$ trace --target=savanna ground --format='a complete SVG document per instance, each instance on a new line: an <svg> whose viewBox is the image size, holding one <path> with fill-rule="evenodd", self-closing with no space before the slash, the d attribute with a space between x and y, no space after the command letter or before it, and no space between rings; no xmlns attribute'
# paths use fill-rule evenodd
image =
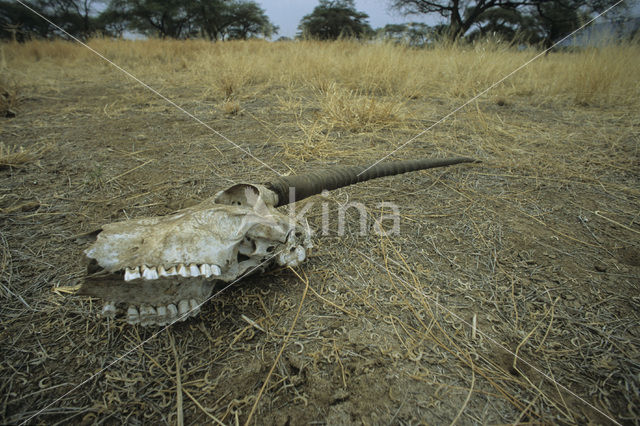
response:
<svg viewBox="0 0 640 426"><path fill-rule="evenodd" d="M283 269L245 279L208 301L199 317L158 331L100 319L101 302L68 294L84 275L83 251L88 245L75 237L112 221L167 213L207 197L236 181L264 182L275 173L79 45L63 42L35 42L1 45L2 94L0 195L1 297L0 423L74 423L359 424L637 423L640 416L640 82L640 50L634 45L544 55L408 144L403 144L539 53L533 50L516 51L495 43L416 50L386 44L234 42L230 43L92 40L89 45L282 174L332 166L372 163L400 147L390 159L467 155L483 162L378 179L304 201L314 203L306 217L315 230L321 229L321 201L330 203L330 235L315 235L312 256L297 270ZM376 206L384 200L400 206L400 233L360 235L357 211L349 210L346 235L337 235L337 208L353 200L368 206L368 228L384 213Z"/></svg>

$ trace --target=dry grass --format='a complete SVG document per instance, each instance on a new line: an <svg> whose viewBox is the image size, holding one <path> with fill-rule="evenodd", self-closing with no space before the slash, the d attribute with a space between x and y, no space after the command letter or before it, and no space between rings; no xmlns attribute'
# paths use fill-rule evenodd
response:
<svg viewBox="0 0 640 426"><path fill-rule="evenodd" d="M401 120L401 105L395 102L381 101L374 96L363 96L350 90L339 89L335 84L331 84L320 96L320 103L325 121L330 126L335 126L355 132L377 130L399 124Z"/></svg>
<svg viewBox="0 0 640 426"><path fill-rule="evenodd" d="M306 42L288 43L244 42L211 45L203 41L115 41L97 38L88 44L114 62L134 72L141 70L156 80L176 83L193 78L201 79L201 86L214 89L216 94L227 97L234 93L250 94L264 86L296 89L307 86L324 92L335 82L356 93L404 99L420 96L449 96L466 98L479 92L539 53L533 50L516 51L505 45L488 42L469 47L446 47L429 50L417 50L386 44L361 45L348 41L332 43ZM546 101L552 100L580 104L586 100L603 104L634 103L636 98L637 82L631 69L637 66L638 48L635 44L590 50L575 54L553 53L536 61L492 91L491 96L524 97ZM61 66L72 67L88 63L94 66L107 66L81 46L61 42L35 41L25 45L5 45L5 56L14 65L42 61ZM152 65L157 69L155 73L148 68Z"/></svg>
<svg viewBox="0 0 640 426"><path fill-rule="evenodd" d="M0 79L0 117L11 118L15 116L15 110L19 102L19 87L14 83L10 83L3 75ZM6 72L6 64L2 61L0 64L0 72Z"/></svg>
<svg viewBox="0 0 640 426"><path fill-rule="evenodd" d="M13 147L6 145L2 142L0 142L0 169L4 167L23 167L27 164L37 162L38 160L49 148L45 146L33 146L26 149L22 146L18 147Z"/></svg>
<svg viewBox="0 0 640 426"><path fill-rule="evenodd" d="M5 77L22 88L15 119L0 119L1 157L23 155L22 167L0 169L0 285L3 357L0 363L0 418L3 423L145 423L243 423L251 417L256 424L390 424L605 423L636 423L640 415L640 352L638 283L640 279L640 122L639 49L634 44L543 56L444 121L438 121L467 100L538 54L493 43L415 50L386 44L320 43L121 41L97 39L90 45L283 174L336 164L371 163L399 147L392 159L464 155L478 157L484 163L397 176L336 191L327 198L314 199L307 217L314 230L323 228L321 202L328 205L330 221L327 235L317 235L313 254L298 271L278 270L248 279L215 297L199 317L154 336L153 331L98 319L101 301L71 297L63 287L76 285L84 272L82 243L75 236L111 221L166 213L204 198L231 182L269 180L271 171L83 49L63 41L3 45ZM346 235L338 235L338 209L352 200L366 204L368 229L384 217L380 201L394 202L401 210L400 235L361 235L356 210L347 211ZM433 128L404 147L405 142L437 123Z"/></svg>

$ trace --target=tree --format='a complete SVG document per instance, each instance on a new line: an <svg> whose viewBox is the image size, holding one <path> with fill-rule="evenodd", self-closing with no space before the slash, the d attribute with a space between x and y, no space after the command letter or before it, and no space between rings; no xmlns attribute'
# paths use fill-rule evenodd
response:
<svg viewBox="0 0 640 426"><path fill-rule="evenodd" d="M112 0L105 12L106 16L110 16L115 20L110 23L119 22L131 30L137 31L145 35L156 35L163 38L185 38L193 33L193 22L192 3L178 0Z"/></svg>
<svg viewBox="0 0 640 426"><path fill-rule="evenodd" d="M514 8L494 8L486 11L478 17L478 19L470 33L466 37L470 40L474 40L489 37L496 37L504 40L525 43L538 43L541 39L540 30L538 27L538 23L534 16L528 14L524 14L520 11Z"/></svg>
<svg viewBox="0 0 640 426"><path fill-rule="evenodd" d="M301 36L308 36L324 40L334 40L342 36L362 38L362 37L371 35L373 32L367 20L369 16L366 13L357 11L353 0L320 0L319 5L315 7L312 13L304 16L301 21L298 27Z"/></svg>
<svg viewBox="0 0 640 426"><path fill-rule="evenodd" d="M192 0L192 10L195 15L196 22L199 27L201 34L211 40L224 39L226 30L233 21L233 17L231 13L230 0Z"/></svg>
<svg viewBox="0 0 640 426"><path fill-rule="evenodd" d="M413 46L421 47L426 45L434 40L436 33L436 28L420 22L411 22L407 24L388 24L383 27L376 30L377 35L385 39Z"/></svg>
<svg viewBox="0 0 640 426"><path fill-rule="evenodd" d="M534 24L537 29L541 39L545 48L549 48L558 40L574 31L587 22L589 18L589 13L585 10L580 10L580 2L576 1L567 1L563 2L554 2L536 5L534 15Z"/></svg>
<svg viewBox="0 0 640 426"><path fill-rule="evenodd" d="M108 8L102 15L108 23L104 27L109 28L119 25L146 35L157 35L163 38L186 38L196 36L202 36L211 40L236 39L242 39L262 35L269 37L277 32L277 27L272 24L262 8L255 1L242 0L112 0Z"/></svg>
<svg viewBox="0 0 640 426"><path fill-rule="evenodd" d="M552 14L549 8L557 10L561 8L567 13L590 14L601 11L617 2L616 0L483 0L390 0L390 6L406 15L427 14L438 14L448 20L448 33L452 39L457 39L465 35L472 27L497 17L497 11L501 9L517 13L521 16L529 15L541 20L545 15L549 26L551 22L556 23L556 29L559 20L566 19L558 15ZM505 30L510 26L503 26L501 30ZM573 15L569 20L573 22ZM511 24L515 23L512 19ZM566 31L567 27L562 30Z"/></svg>
<svg viewBox="0 0 640 426"><path fill-rule="evenodd" d="M24 2L31 8L73 36L85 39L102 29L100 22L97 18L99 5L105 2L95 0L37 0ZM47 37L60 36L65 34L20 3L0 1L0 23L3 38L14 38L21 41L31 37Z"/></svg>
<svg viewBox="0 0 640 426"><path fill-rule="evenodd" d="M230 21L231 23L227 29L229 39L246 39L250 37L262 35L269 38L278 32L278 27L271 22L263 9L259 5L252 1L247 1L243 0L234 2L231 6L230 11Z"/></svg>
<svg viewBox="0 0 640 426"><path fill-rule="evenodd" d="M78 36L85 40L99 30L96 18L97 14L96 5L104 2L93 0L49 0L41 2L48 5L47 9L51 10L50 15L55 22L69 33Z"/></svg>
<svg viewBox="0 0 640 426"><path fill-rule="evenodd" d="M46 37L51 31L50 24L17 2L11 1L0 1L0 38L5 39L11 39L15 41L24 41L32 36L41 37ZM35 4L29 3L29 5L40 13L44 13L39 6Z"/></svg>

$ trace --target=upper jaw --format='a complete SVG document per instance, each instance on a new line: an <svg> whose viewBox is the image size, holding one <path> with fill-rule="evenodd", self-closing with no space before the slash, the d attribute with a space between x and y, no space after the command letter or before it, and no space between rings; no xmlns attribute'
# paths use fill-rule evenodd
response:
<svg viewBox="0 0 640 426"><path fill-rule="evenodd" d="M233 282L247 275L261 270L273 263L294 267L306 258L306 249L311 247L309 230L291 223L288 217L277 211L273 206L277 200L274 193L255 185L235 185L196 206L162 217L136 219L105 225L101 232L93 234L95 241L85 252L89 260L88 273L78 294L97 297L106 301L102 315L113 317L117 311L116 304L128 303L127 318L131 324L159 325L196 315L201 304L207 300L216 281Z"/></svg>

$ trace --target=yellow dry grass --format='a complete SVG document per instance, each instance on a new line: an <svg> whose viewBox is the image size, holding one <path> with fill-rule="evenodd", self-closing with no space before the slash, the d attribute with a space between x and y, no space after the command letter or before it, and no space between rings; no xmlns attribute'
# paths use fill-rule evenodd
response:
<svg viewBox="0 0 640 426"><path fill-rule="evenodd" d="M7 167L20 167L38 160L48 149L46 146L33 146L25 149L23 146L15 147L7 145L0 141L0 168Z"/></svg>
<svg viewBox="0 0 640 426"><path fill-rule="evenodd" d="M254 41L214 44L204 41L132 41L93 39L88 45L134 74L144 73L162 81L183 82L197 79L216 94L228 97L235 92L246 95L271 87L284 87L292 90L307 87L324 92L339 87L364 95L380 95L398 102L415 97L446 96L466 98L477 93L540 53L535 49L516 50L500 43L487 42L469 46L447 46L422 50L381 43L365 45L347 40L330 43L309 41L273 43ZM489 96L506 98L524 96L547 102L551 100L568 103L628 104L637 102L638 83L632 70L640 65L639 47L634 44L589 49L575 53L552 53L535 61L493 90ZM107 66L84 47L61 41L33 41L24 45L6 44L4 48L6 58L13 66L32 64L36 61L67 67L89 66L93 68Z"/></svg>

